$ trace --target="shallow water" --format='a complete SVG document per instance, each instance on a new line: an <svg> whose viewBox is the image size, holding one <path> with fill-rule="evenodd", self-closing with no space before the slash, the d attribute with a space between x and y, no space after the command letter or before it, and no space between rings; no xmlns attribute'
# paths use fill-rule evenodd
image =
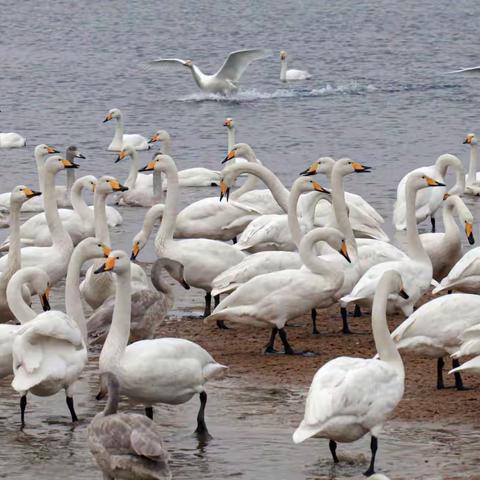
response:
<svg viewBox="0 0 480 480"><path fill-rule="evenodd" d="M0 192L20 183L37 185L32 152L35 144L46 142L63 149L74 142L87 157L78 173L111 174L126 179L129 163L113 164L114 155L105 150L113 134L113 125L101 123L107 110L117 106L124 112L127 133L150 134L163 127L173 135L173 155L181 169L200 165L219 170L225 154L226 133L221 123L229 115L237 121L237 140L250 142L263 162L274 170L287 185L319 155L350 156L375 168L368 176L349 176L346 189L364 195L386 218L385 230L392 235L390 220L397 182L409 169L433 163L437 156L449 151L468 161L469 149L461 144L467 132L476 130L479 77L442 75L450 69L478 64L478 22L480 3L469 0L352 2L348 0L291 2L284 0L252 2L135 1L131 1L21 2L2 7L4 34L0 39L1 131L16 131L28 137L28 148L0 152ZM206 478L287 479L359 478L368 454L368 440L338 448L353 461L332 468L326 441L314 440L297 447L289 441L303 411L303 397L296 390L246 386L242 378L231 377L209 387L208 421L214 438L208 445L198 446L192 433L197 406L195 400L181 407L156 409L171 453L174 479ZM18 402L7 380L1 381L0 424L0 476L7 478L101 478L84 445L86 422L98 409L94 397L96 380L94 359L79 385L76 400L82 423L72 431L62 394L52 399L30 398L25 432L18 432ZM378 469L395 478L472 478L476 473L478 432L466 426L391 422L379 446ZM275 57L251 65L242 81L242 90L232 99L200 93L187 72L152 72L142 68L146 61L159 56L192 57L206 73L217 69L230 49L264 46L275 49ZM140 227L144 209L121 208L125 222L112 233L113 247L130 249L132 236ZM282 47L290 53L291 67L307 68L315 79L293 85L280 85L277 53ZM178 291L174 316L201 315L202 297L198 290ZM217 189L187 189L182 196L183 205L206 195L218 195ZM52 294L53 305L62 308L63 296L59 285ZM150 245L141 253L141 261L151 262L156 258ZM467 200L477 218L480 212L475 200ZM151 152L141 152L141 162L149 160ZM0 240L8 233L0 230Z"/></svg>

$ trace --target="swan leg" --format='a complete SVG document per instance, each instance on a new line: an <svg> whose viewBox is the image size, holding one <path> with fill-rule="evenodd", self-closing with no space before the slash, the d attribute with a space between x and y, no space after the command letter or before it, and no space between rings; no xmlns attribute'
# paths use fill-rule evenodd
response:
<svg viewBox="0 0 480 480"><path fill-rule="evenodd" d="M432 228L431 232L434 233L436 232L436 222L434 217L433 214L430 218L431 220L431 224Z"/></svg>
<svg viewBox="0 0 480 480"><path fill-rule="evenodd" d="M362 315L361 309L359 305L357 304L355 304L355 307L353 315L355 317L361 317Z"/></svg>
<svg viewBox="0 0 480 480"><path fill-rule="evenodd" d="M70 412L72 420L72 422L78 422L78 418L75 411L74 406L73 397L71 397L67 395L66 398L66 400L67 406Z"/></svg>
<svg viewBox="0 0 480 480"><path fill-rule="evenodd" d="M350 334L352 333L350 329L349 329L347 317L347 310L345 307L341 307L340 312L341 312L342 322L342 333L345 334Z"/></svg>
<svg viewBox="0 0 480 480"><path fill-rule="evenodd" d="M437 389L444 389L443 373L444 361L442 357L441 357L437 359Z"/></svg>
<svg viewBox="0 0 480 480"><path fill-rule="evenodd" d="M378 446L378 438L372 435L371 440L370 448L371 450L371 459L369 467L365 473L363 474L367 477L374 474L375 473L374 466L376 454Z"/></svg>
<svg viewBox="0 0 480 480"><path fill-rule="evenodd" d="M332 455L333 460L335 464L340 462L336 454L337 444L335 441L331 440L329 442L329 448Z"/></svg>
<svg viewBox="0 0 480 480"><path fill-rule="evenodd" d="M317 313L316 309L312 309L311 311L312 327L312 333L313 335L317 335L320 333L318 329L317 328L316 317L317 319Z"/></svg>
<svg viewBox="0 0 480 480"><path fill-rule="evenodd" d="M207 393L204 391L199 394L200 400L200 406L197 417L197 427L195 431L196 434L209 436L209 434L204 417L207 400Z"/></svg>
<svg viewBox="0 0 480 480"><path fill-rule="evenodd" d="M228 329L230 328L226 326L223 320L218 320L216 323L218 328L221 329ZM215 308L219 305L220 301L220 295L216 295L214 298L214 308Z"/></svg>
<svg viewBox="0 0 480 480"><path fill-rule="evenodd" d="M296 352L293 350L287 339L287 335L284 329L280 328L278 331L281 340L284 347L284 351L286 355L295 355Z"/></svg>
<svg viewBox="0 0 480 480"><path fill-rule="evenodd" d="M149 406L151 407L145 407L145 414L149 419L153 420L153 407Z"/></svg>
<svg viewBox="0 0 480 480"><path fill-rule="evenodd" d="M26 395L22 395L20 399L21 420L21 427L22 429L25 425L25 411L27 403L27 399Z"/></svg>
<svg viewBox="0 0 480 480"><path fill-rule="evenodd" d="M274 348L274 344L276 336L278 332L278 328L277 327L273 327L272 329L270 338L268 343L267 344L264 352L265 354L278 353Z"/></svg>
<svg viewBox="0 0 480 480"><path fill-rule="evenodd" d="M211 293L209 292L208 291L205 295L205 303L204 318L208 317L211 313Z"/></svg>
<svg viewBox="0 0 480 480"><path fill-rule="evenodd" d="M455 386L458 391L466 390L468 389L463 385L463 380L462 380L460 372L454 372L455 382ZM461 365L460 364L458 359L452 359L452 368L457 368Z"/></svg>

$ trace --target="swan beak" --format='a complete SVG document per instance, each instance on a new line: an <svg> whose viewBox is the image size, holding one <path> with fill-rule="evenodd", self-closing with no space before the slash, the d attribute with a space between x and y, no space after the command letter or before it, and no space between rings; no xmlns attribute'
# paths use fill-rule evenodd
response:
<svg viewBox="0 0 480 480"><path fill-rule="evenodd" d="M358 162L352 162L352 168L353 168L355 172L362 173L364 173L369 172L372 168L373 167L366 166Z"/></svg>
<svg viewBox="0 0 480 480"><path fill-rule="evenodd" d="M119 191L123 192L128 190L128 187L122 185L116 180L110 180L110 184L112 188L113 191Z"/></svg>
<svg viewBox="0 0 480 480"><path fill-rule="evenodd" d="M318 182L312 181L312 185L315 191L323 193L330 194L330 191L327 190L322 187Z"/></svg>
<svg viewBox="0 0 480 480"><path fill-rule="evenodd" d="M155 170L155 161L150 161L148 164L140 169L139 168L139 172L144 172L151 171Z"/></svg>
<svg viewBox="0 0 480 480"><path fill-rule="evenodd" d="M473 245L475 242L473 234L473 224L468 222L465 222L465 232L470 245Z"/></svg>
<svg viewBox="0 0 480 480"><path fill-rule="evenodd" d="M157 134L153 134L155 135L152 135L150 139L149 139L147 143L152 144L150 143L154 143L160 140L159 136Z"/></svg>
<svg viewBox="0 0 480 480"><path fill-rule="evenodd" d="M104 272L110 271L114 269L115 265L115 258L109 256L103 265L98 268L98 269L94 271L94 274L98 274Z"/></svg>
<svg viewBox="0 0 480 480"><path fill-rule="evenodd" d="M181 282L181 284L184 288L188 290L190 289L190 285L183 279Z"/></svg>
<svg viewBox="0 0 480 480"><path fill-rule="evenodd" d="M340 254L350 263L351 263L351 260L348 254L347 247L345 240L342 240L342 243L341 248L339 251Z"/></svg>
<svg viewBox="0 0 480 480"><path fill-rule="evenodd" d="M79 168L79 165L71 161L66 159L62 159L62 162L64 166L66 169L71 168Z"/></svg>
<svg viewBox="0 0 480 480"><path fill-rule="evenodd" d="M29 188L25 188L23 191L26 197L29 198L30 198L41 195L41 192L34 191Z"/></svg>
<svg viewBox="0 0 480 480"><path fill-rule="evenodd" d="M432 187L439 186L446 186L445 184L437 181L430 177L426 176L425 178L426 178L427 185Z"/></svg>
<svg viewBox="0 0 480 480"><path fill-rule="evenodd" d="M316 162L314 163L313 163L305 170L301 172L300 171L300 175L305 176L309 176L317 174L318 163Z"/></svg>
<svg viewBox="0 0 480 480"><path fill-rule="evenodd" d="M230 119L226 119L223 124L223 126L230 128L233 124L232 120Z"/></svg>
<svg viewBox="0 0 480 480"><path fill-rule="evenodd" d="M53 147L49 146L47 146L47 152L48 154L61 153Z"/></svg>
<svg viewBox="0 0 480 480"><path fill-rule="evenodd" d="M128 154L127 153L125 150L121 150L117 158L114 163L118 163L121 159L122 160L127 157Z"/></svg>
<svg viewBox="0 0 480 480"><path fill-rule="evenodd" d="M102 244L102 248L104 257L107 259L111 252L111 248L108 246L104 244Z"/></svg>
<svg viewBox="0 0 480 480"><path fill-rule="evenodd" d="M43 294L39 295L41 304L43 311L48 311L52 308L50 306L48 297L49 297L50 288L47 288Z"/></svg>
<svg viewBox="0 0 480 480"><path fill-rule="evenodd" d="M223 180L221 180L220 185L220 202L223 199L224 195L228 203L230 189L227 185Z"/></svg>
<svg viewBox="0 0 480 480"><path fill-rule="evenodd" d="M446 192L443 197L444 202L447 198L449 198L450 194L447 192Z"/></svg>
<svg viewBox="0 0 480 480"><path fill-rule="evenodd" d="M86 157L81 153L77 151L75 155L75 158L85 159Z"/></svg>
<svg viewBox="0 0 480 480"><path fill-rule="evenodd" d="M112 119L112 115L111 114L107 114L107 115L103 121L103 123L105 123L111 120Z"/></svg>
<svg viewBox="0 0 480 480"><path fill-rule="evenodd" d="M471 140L467 137L463 142L463 144L470 144L471 142Z"/></svg>
<svg viewBox="0 0 480 480"><path fill-rule="evenodd" d="M409 295L407 294L403 288L402 288L399 293L399 294L402 298L407 300L409 299Z"/></svg>
<svg viewBox="0 0 480 480"><path fill-rule="evenodd" d="M131 256L130 260L132 261L135 260L138 255L140 251L139 241L138 243L138 241L133 244Z"/></svg>
<svg viewBox="0 0 480 480"><path fill-rule="evenodd" d="M464 144L472 144L474 138L475 138L474 134L468 134L463 143Z"/></svg>
<svg viewBox="0 0 480 480"><path fill-rule="evenodd" d="M234 157L235 159L236 154L235 150L231 150L227 155L223 161L221 162L222 164L227 162L228 161L233 159Z"/></svg>

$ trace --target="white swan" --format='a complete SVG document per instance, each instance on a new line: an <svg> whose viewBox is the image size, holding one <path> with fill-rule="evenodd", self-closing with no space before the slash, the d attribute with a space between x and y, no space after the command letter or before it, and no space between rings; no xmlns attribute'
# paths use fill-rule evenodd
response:
<svg viewBox="0 0 480 480"><path fill-rule="evenodd" d="M334 462L339 463L336 453L337 442L354 442L370 432L371 436L371 460L365 476L374 474L375 460L378 444L378 436L385 422L403 397L405 377L403 362L389 334L386 314L388 297L392 294L405 296L400 275L394 271L385 271L382 275L374 298L372 314L372 331L379 359L367 359L351 357L338 357L328 362L317 371L312 381L306 401L304 418L293 435L293 443L300 443L309 438L316 437L329 439L329 446Z"/></svg>
<svg viewBox="0 0 480 480"><path fill-rule="evenodd" d="M39 247L29 246L21 249L21 267L36 266L44 270L48 275L51 285L54 285L65 277L70 256L73 250L73 245L72 240L68 233L64 229L59 217L57 207L55 195L55 177L57 173L67 168L76 168L77 165L59 156L52 156L45 163L43 170L44 179L43 180L43 193L46 217L52 239L52 246L46 247ZM0 272L5 271L7 264L7 256L0 258Z"/></svg>
<svg viewBox="0 0 480 480"><path fill-rule="evenodd" d="M31 309L25 301L24 291L28 292L28 298L30 298L30 293L39 295L41 304L44 310L49 310L50 308L48 301L48 277L40 270L34 267L30 267L18 271L13 275L9 285L9 295L8 300L12 306L11 315L21 325L4 324L0 324L0 378L3 378L13 373L13 368L12 347L15 336L23 324L28 322L36 317L37 313Z"/></svg>
<svg viewBox="0 0 480 480"><path fill-rule="evenodd" d="M175 163L169 155L157 154L154 158L144 169L151 172L157 167L166 175L169 186L166 197L163 219L155 239L155 249L158 256L174 259L184 266L184 279L191 286L203 289L206 293L206 301L205 316L210 313L211 292L213 279L221 272L238 263L247 255L232 246L220 241L200 238L173 240L173 236L175 229L177 215L176 211L180 195L177 172Z"/></svg>
<svg viewBox="0 0 480 480"><path fill-rule="evenodd" d="M475 355L475 356L463 364L452 369L449 373L459 373L462 371L471 371L474 373L479 373L480 369L480 323L477 324L464 330L464 331L460 336L462 343L459 349L450 356L455 359L468 355L468 356Z"/></svg>
<svg viewBox="0 0 480 480"><path fill-rule="evenodd" d="M39 190L43 192L43 175L42 171L45 161L46 156L50 154L59 153L55 148L44 144L42 144L35 147L34 154L39 180ZM37 212L44 211L43 198L34 198L22 205L22 212ZM0 207L9 211L10 205L10 198L11 192L0 193ZM56 191L57 200L63 198L64 194L64 188L61 188Z"/></svg>
<svg viewBox="0 0 480 480"><path fill-rule="evenodd" d="M462 244L460 232L453 216L455 210L459 217L470 245L474 245L473 228L473 216L461 198L456 195L451 195L444 201L443 208L443 223L445 227L445 233L426 233L420 235L420 239L424 248L431 260L433 269L433 279L440 281L449 273L454 265L462 256Z"/></svg>
<svg viewBox="0 0 480 480"><path fill-rule="evenodd" d="M238 82L250 63L256 60L264 58L270 55L271 51L264 49L250 49L248 50L241 50L230 53L221 68L215 74L211 75L204 74L191 60L185 60L174 58L159 58L149 63L150 66L161 66L182 65L190 69L197 85L203 92L217 94L228 95L238 90Z"/></svg>
<svg viewBox="0 0 480 480"><path fill-rule="evenodd" d="M287 64L287 52L283 50L280 53L281 66L280 75L280 80L283 82L292 81L307 80L312 78L310 72L296 69L288 69Z"/></svg>
<svg viewBox="0 0 480 480"><path fill-rule="evenodd" d="M199 393L201 404L197 420L197 434L209 434L204 419L204 413L207 397L205 390L205 382L221 374L227 367L215 362L208 352L198 345L190 341L176 338L166 338L138 341L127 346L129 336L131 311L130 260L124 251L113 251L98 272L110 271L116 274L116 292L114 312L111 326L99 358L99 372L113 372L120 382L120 392L132 400L145 404L147 416L153 418L152 406L157 403L163 403L176 405L184 403ZM101 398L106 393L102 384L102 389L97 398Z"/></svg>
<svg viewBox="0 0 480 480"><path fill-rule="evenodd" d="M466 176L466 182L465 193L470 195L474 195L476 196L480 195L480 172L477 172L478 162L478 141L474 133L469 133L463 143L470 145L470 154L469 167L468 172Z"/></svg>
<svg viewBox="0 0 480 480"><path fill-rule="evenodd" d="M81 267L84 262L93 258L108 256L110 249L93 238L88 238L80 243L74 251L69 263L65 287L66 314L60 311L48 311L35 317L18 330L12 347L14 378L11 386L20 394L21 422L23 427L27 399L26 395L30 392L38 396L52 396L61 390L65 390L67 403L73 422L78 420L75 412L73 398L73 386L82 372L87 362L87 332L79 290L79 280ZM14 309L20 301L17 295L11 303L12 292L7 288L10 308ZM42 274L43 270L38 270L38 275Z"/></svg>
<svg viewBox="0 0 480 480"><path fill-rule="evenodd" d="M0 148L6 149L26 147L26 138L17 133L11 132L6 133L0 133Z"/></svg>
<svg viewBox="0 0 480 480"><path fill-rule="evenodd" d="M220 182L220 171L216 171L201 167L195 167L178 171L179 183L180 187L201 187L218 186ZM162 142L162 153L170 155L171 151L171 138L169 134L166 130L160 130L153 134L148 143L151 144L157 142ZM166 180L162 182L162 188L165 192L168 186Z"/></svg>
<svg viewBox="0 0 480 480"><path fill-rule="evenodd" d="M14 273L21 268L20 237L19 231L20 229L20 212L22 204L30 198L40 195L40 192L36 192L25 186L21 185L14 188L11 193L10 214L10 237L11 247L7 255L7 262L5 268L0 274L0 323L4 323L14 318L7 301L6 294L7 286ZM23 292L25 301L28 301L30 296L28 291Z"/></svg>
<svg viewBox="0 0 480 480"><path fill-rule="evenodd" d="M131 146L138 150L148 150L150 147L146 138L138 134L125 134L124 132L123 113L117 108L112 108L107 114L103 122L104 123L116 119L117 123L116 123L114 136L108 148L109 151L121 151L126 145Z"/></svg>
<svg viewBox="0 0 480 480"><path fill-rule="evenodd" d="M367 270L362 276L351 292L340 300L346 305L353 302L362 306L370 306L380 279L386 270L396 270L401 274L403 283L408 290L409 299L404 299L396 295L389 298L388 306L389 312L395 309L401 310L406 317L411 314L416 303L430 286L432 279L432 264L420 241L415 215L415 200L417 191L429 187L441 187L445 185L437 181L422 172L418 171L409 174L405 187L406 192L405 199L407 212L406 213L407 226L408 256L395 261L389 261L375 265Z"/></svg>
<svg viewBox="0 0 480 480"><path fill-rule="evenodd" d="M110 235L107 221L106 206L107 196L115 192L123 192L127 188L120 184L114 177L108 176L102 176L98 181L94 196L94 211L95 233L96 238L103 243L109 245L111 244ZM114 295L115 291L112 275L107 273L102 275L93 275L94 270L99 266L100 262L95 263L88 269L84 280L80 286L81 293L86 302L94 309L103 304L110 296ZM139 265L132 266L132 281L135 285L135 289L148 286L148 281L145 273Z"/></svg>
<svg viewBox="0 0 480 480"><path fill-rule="evenodd" d="M466 329L479 323L478 312L480 308L480 296L471 294L456 293L436 298L421 306L392 332L392 337L396 344L398 349L411 352L437 360L437 388L441 390L444 386L442 371L444 364L443 357L454 354L460 348L462 335ZM455 374L455 385L460 391L464 388L460 374ZM452 362L453 368L458 367L458 361L455 357Z"/></svg>
<svg viewBox="0 0 480 480"><path fill-rule="evenodd" d="M274 342L276 334L279 334L283 344L285 354L291 354L295 353L288 342L284 328L285 324L290 320L310 311L316 307L327 307L336 302L335 295L343 282L343 273L332 267L331 263L321 257L317 257L314 251L314 247L317 242L323 240L345 257L344 261L350 262L345 241L342 234L336 230L324 227L319 227L305 235L301 240L299 251L303 264L308 268L304 270L293 269L278 271L257 276L240 286L217 306L211 315L205 319L205 323L228 321L272 329L272 334L266 349L266 353L274 352Z"/></svg>
<svg viewBox="0 0 480 480"><path fill-rule="evenodd" d="M447 192L450 194L463 194L465 189L465 172L461 161L456 156L449 154L444 154L438 157L434 165L422 167L413 170L403 177L399 183L397 189L397 198L394 207L393 219L396 230L404 230L406 227L406 198L405 188L408 177L415 172L421 172L439 182L444 183L448 167L452 167L455 172L456 178L456 184ZM444 187L417 193L415 211L416 222L419 223L430 217L432 225L432 232L435 232L435 220L434 215L442 203L443 197L447 190L445 186Z"/></svg>

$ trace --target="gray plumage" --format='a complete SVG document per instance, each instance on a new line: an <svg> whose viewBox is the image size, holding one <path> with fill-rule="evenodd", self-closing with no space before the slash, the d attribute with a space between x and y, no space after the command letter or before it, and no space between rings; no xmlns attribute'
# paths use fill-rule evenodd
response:
<svg viewBox="0 0 480 480"><path fill-rule="evenodd" d="M119 400L119 383L114 374L108 372L101 375L101 381L108 383L108 399L107 404L103 412L96 415L91 422L87 430L89 448L97 463L104 475L104 480L124 479L147 480L172 479L168 464L169 455L163 444L158 426L146 416L137 414L117 413Z"/></svg>
<svg viewBox="0 0 480 480"><path fill-rule="evenodd" d="M183 265L176 261L162 257L156 261L151 270L151 281L156 290L146 289L137 290L132 293L131 302L132 307L131 316L131 323L129 343L141 340L154 338L156 330L159 324L166 316L173 305L174 299L173 290L162 277L162 271L166 270L176 281L186 288L190 288L186 283L183 277ZM87 326L89 336L93 337L91 344L103 343L106 337L112 319L115 300L114 294L106 300L88 319Z"/></svg>

